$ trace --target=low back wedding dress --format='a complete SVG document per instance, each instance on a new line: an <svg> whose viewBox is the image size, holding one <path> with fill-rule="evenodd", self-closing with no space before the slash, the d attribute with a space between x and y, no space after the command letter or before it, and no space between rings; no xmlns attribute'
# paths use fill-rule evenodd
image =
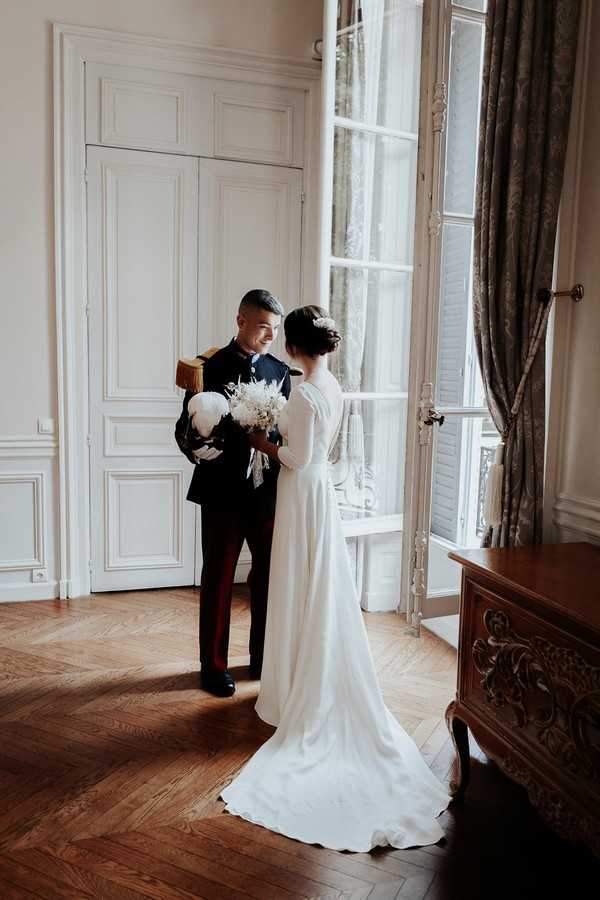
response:
<svg viewBox="0 0 600 900"><path fill-rule="evenodd" d="M429 769L413 741L385 706L377 679L353 579L334 490L328 471L328 456L340 427L343 404L339 383L326 369L313 379L294 388L279 427L286 444L278 451L282 466L278 482L275 527L272 550L264 662L260 693L255 707L260 718L278 728L222 794L228 812L292 838L337 850L368 851L376 846L409 847L436 843L444 834L436 818L450 802L447 792Z"/></svg>

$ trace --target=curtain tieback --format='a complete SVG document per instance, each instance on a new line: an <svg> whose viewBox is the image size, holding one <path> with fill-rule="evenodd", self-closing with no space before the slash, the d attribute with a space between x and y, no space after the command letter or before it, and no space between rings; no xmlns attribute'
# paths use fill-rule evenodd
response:
<svg viewBox="0 0 600 900"><path fill-rule="evenodd" d="M500 525L502 520L505 448L512 431L522 404L527 380L540 345L545 333L553 299L552 295L548 303L539 305L528 351L523 371L507 421L501 433L501 439L495 450L494 460L488 471L486 483L483 507L483 517L487 525L493 527Z"/></svg>

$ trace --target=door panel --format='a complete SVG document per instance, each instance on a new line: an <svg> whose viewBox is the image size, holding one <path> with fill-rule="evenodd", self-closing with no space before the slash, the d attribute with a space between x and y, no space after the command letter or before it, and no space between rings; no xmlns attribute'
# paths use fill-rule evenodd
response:
<svg viewBox="0 0 600 900"><path fill-rule="evenodd" d="M300 304L301 215L302 172L295 169L248 163L201 159L200 164L200 254L199 307L200 323L211 319L215 343L220 346L226 344L235 333L235 318L241 297L250 289L263 288L278 296L287 312ZM272 350L277 356L284 356L282 336Z"/></svg>
<svg viewBox="0 0 600 900"><path fill-rule="evenodd" d="M195 519L193 506L183 501L192 469L174 443L173 428L180 411L181 393L174 383L177 358L197 353L197 159L144 152L92 147L88 149L88 240L90 397L91 583L93 591L113 590L193 584L194 576Z"/></svg>
<svg viewBox="0 0 600 900"><path fill-rule="evenodd" d="M250 289L263 288L278 296L287 312L300 304L301 219L302 172L291 168L218 160L200 159L199 263L199 291L198 304L199 350L205 349L212 343L220 347L229 342L235 333L235 320L241 297ZM244 546L236 575L236 581L245 581L251 568L248 548ZM271 351L278 357L286 358L282 330ZM200 523L197 515L197 557L196 578L198 582L201 568Z"/></svg>

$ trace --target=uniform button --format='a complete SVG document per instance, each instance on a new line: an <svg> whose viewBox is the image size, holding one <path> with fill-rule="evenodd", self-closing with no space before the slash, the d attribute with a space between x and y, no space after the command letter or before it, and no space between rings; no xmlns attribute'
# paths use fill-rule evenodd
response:
<svg viewBox="0 0 600 900"><path fill-rule="evenodd" d="M251 367L251 372L254 373L255 373L256 370L254 366Z"/></svg>

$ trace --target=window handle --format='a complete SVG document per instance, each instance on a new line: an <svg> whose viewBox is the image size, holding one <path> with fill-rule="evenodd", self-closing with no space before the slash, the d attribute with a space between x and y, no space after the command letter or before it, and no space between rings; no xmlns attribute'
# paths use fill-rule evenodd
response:
<svg viewBox="0 0 600 900"><path fill-rule="evenodd" d="M441 427L444 423L445 419L444 415L439 413L433 408L431 408L426 418L424 418L424 424L431 426L436 423Z"/></svg>
<svg viewBox="0 0 600 900"><path fill-rule="evenodd" d="M418 425L419 429L419 443L422 445L430 445L432 441L432 426L437 423L441 427L445 420L445 416L437 411L431 402L422 402L420 404Z"/></svg>

